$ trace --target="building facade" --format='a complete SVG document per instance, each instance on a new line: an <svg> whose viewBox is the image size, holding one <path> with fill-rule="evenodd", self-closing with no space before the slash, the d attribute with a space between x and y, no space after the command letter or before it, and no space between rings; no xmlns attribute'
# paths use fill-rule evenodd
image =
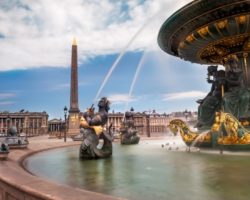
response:
<svg viewBox="0 0 250 200"><path fill-rule="evenodd" d="M19 133L23 133L22 132L27 134L27 136L35 136L40 135L47 134L48 130L48 114L45 112L29 112L19 111L21 112L16 112L12 113L8 112L0 112L0 133L7 133L9 127L14 126L16 126Z"/></svg>
<svg viewBox="0 0 250 200"><path fill-rule="evenodd" d="M114 113L109 113L108 118L107 126L109 127L112 122L112 131L114 132L118 132L120 127L123 120L124 114L120 112L115 113L113 112Z"/></svg>
<svg viewBox="0 0 250 200"><path fill-rule="evenodd" d="M170 115L170 119L175 119L177 118L187 122L190 125L195 125L197 122L198 114L197 112L193 112L185 110L186 111L180 112L172 112Z"/></svg>
<svg viewBox="0 0 250 200"><path fill-rule="evenodd" d="M160 114L154 113L156 114L151 114L149 118L149 121L150 133L159 133L157 134L163 133L167 133L168 131L167 125L169 124L171 117L170 119L169 115L164 114Z"/></svg>
<svg viewBox="0 0 250 200"><path fill-rule="evenodd" d="M51 137L62 137L65 126L65 122L63 121L61 120L63 119L51 119L53 120L49 120L48 123L48 132Z"/></svg>
<svg viewBox="0 0 250 200"><path fill-rule="evenodd" d="M142 135L146 135L150 136L151 132L152 134L157 133L162 133L167 132L167 128L168 122L167 116L162 116L147 114L144 112L138 112L134 113L134 119L135 127L138 132L138 134ZM109 114L108 123L108 127L112 122L112 130L115 132L119 132L120 127L124 117L124 113L114 113L114 112Z"/></svg>
<svg viewBox="0 0 250 200"><path fill-rule="evenodd" d="M109 113L108 121L107 126L109 126L112 122L112 131L115 132L119 132L119 130L121 126L122 122L124 118L124 113L119 112L117 113L112 112L114 113ZM134 119L135 127L138 132L138 134L142 135L146 134L146 115L142 113L134 113Z"/></svg>
<svg viewBox="0 0 250 200"><path fill-rule="evenodd" d="M184 120L182 121L192 122L196 123L195 122L197 118L197 112L186 111L182 112L176 112L169 114L159 114L154 111L149 113L145 112L136 112L134 113L134 117L135 127L138 132L138 134L143 135L152 136L167 133L169 132L168 125L171 120L177 118ZM118 112L119 113L111 112L113 113L109 113L108 122L108 127L112 122L112 131L115 132L119 132L124 116L124 113Z"/></svg>

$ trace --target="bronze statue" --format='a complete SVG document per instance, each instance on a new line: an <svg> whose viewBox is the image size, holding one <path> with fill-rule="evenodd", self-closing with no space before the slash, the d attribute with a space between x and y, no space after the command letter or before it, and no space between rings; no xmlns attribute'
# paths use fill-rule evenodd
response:
<svg viewBox="0 0 250 200"><path fill-rule="evenodd" d="M228 90L228 92L227 90L223 99L223 107L225 112L230 113L238 119L242 118L246 118L249 117L249 113L250 93L249 89L246 88L243 84L243 71L238 66L237 56L232 56L230 57L229 57L225 64L227 69L226 74L226 83Z"/></svg>
<svg viewBox="0 0 250 200"><path fill-rule="evenodd" d="M2 143L0 147L0 152L9 152L9 149L8 144L4 143Z"/></svg>
<svg viewBox="0 0 250 200"><path fill-rule="evenodd" d="M215 117L215 112L220 110L221 108L222 94L222 88L223 86L225 90L225 72L222 70L217 71L217 66L208 66L208 75L207 82L211 84L212 84L210 92L207 95L204 99L197 100L197 104L198 102L200 104L198 108L198 121L196 125L197 128L202 129L209 129L212 125L214 121ZM212 75L213 79L210 79Z"/></svg>
<svg viewBox="0 0 250 200"><path fill-rule="evenodd" d="M247 6L248 0L239 1L235 0L200 0L198 1L193 1L177 11L165 21L160 29L158 37L158 43L161 49L167 53L193 63L203 64L222 65L225 67L225 77L218 78L218 73L214 72L213 80L209 81L212 85L211 89L218 85L218 95L209 94L205 99L198 101L200 103L197 127L202 128L197 133L201 138L206 131L202 130L209 128L211 132L211 140L213 148L220 147L237 150L250 149L250 134L248 129L250 128L250 74L249 70L250 64L250 41L249 34L250 20L248 20L248 15L250 10L240 9ZM172 121L172 126L179 125L179 121Z"/></svg>
<svg viewBox="0 0 250 200"><path fill-rule="evenodd" d="M110 126L107 131L105 128L105 124L107 123L108 117L108 112L110 103L106 97L102 97L98 104L99 109L97 113L94 112L94 110L93 106L89 109L83 114L83 119L81 120L80 127L84 129L83 136L83 141L80 147L80 150L79 155L81 159L91 159L104 158L108 157L112 155L112 142L113 138L111 133L111 129L112 123ZM103 139L103 144L101 148L97 147L99 146L99 139Z"/></svg>
<svg viewBox="0 0 250 200"><path fill-rule="evenodd" d="M138 144L140 139L140 138L137 134L137 130L135 129L134 120L134 112L133 114L134 109L132 108L131 107L130 112L125 112L125 117L120 129L120 138L121 144Z"/></svg>
<svg viewBox="0 0 250 200"><path fill-rule="evenodd" d="M9 150L8 144L7 144L3 142L1 143L0 141L0 160L6 160L8 156Z"/></svg>

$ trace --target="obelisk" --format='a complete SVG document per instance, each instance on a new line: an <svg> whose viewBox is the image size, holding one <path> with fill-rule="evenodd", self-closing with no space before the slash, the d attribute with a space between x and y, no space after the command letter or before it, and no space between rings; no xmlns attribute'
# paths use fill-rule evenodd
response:
<svg viewBox="0 0 250 200"><path fill-rule="evenodd" d="M74 37L72 47L71 66L71 75L70 94L70 100L69 119L68 132L68 136L74 136L79 134L79 111L80 113L78 102L78 73L77 54L77 45L76 40Z"/></svg>

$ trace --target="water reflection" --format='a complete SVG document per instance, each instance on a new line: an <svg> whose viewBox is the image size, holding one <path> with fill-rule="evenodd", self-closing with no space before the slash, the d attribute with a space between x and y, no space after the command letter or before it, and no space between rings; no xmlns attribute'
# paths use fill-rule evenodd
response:
<svg viewBox="0 0 250 200"><path fill-rule="evenodd" d="M139 145L127 146L114 145L114 154L110 159L82 161L78 159L78 147L73 147L43 152L30 157L26 162L28 169L35 174L49 179L55 181L73 186L122 197L130 199L144 200L161 199L166 199L177 200L182 199L203 200L220 200L224 199L231 200L248 200L250 197L250 192L249 188L250 180L249 174L250 160L247 156L239 156L212 154L177 152L171 152L157 144L149 144L143 143Z"/></svg>

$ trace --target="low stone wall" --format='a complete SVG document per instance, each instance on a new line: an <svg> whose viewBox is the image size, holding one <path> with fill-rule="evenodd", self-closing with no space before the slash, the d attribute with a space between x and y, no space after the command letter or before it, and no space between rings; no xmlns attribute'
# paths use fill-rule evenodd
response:
<svg viewBox="0 0 250 200"><path fill-rule="evenodd" d="M18 150L11 150L8 157L7 161L0 161L0 200L65 200L104 200L116 200L122 198L117 198L106 195L67 186L53 183L38 177L32 175L22 168L21 164L24 159L30 155L38 152L53 148L63 147L75 145L79 145L80 142L69 141L70 139L64 144L63 140L53 139L49 140L47 136L38 136L30 139L30 143L28 149Z"/></svg>
<svg viewBox="0 0 250 200"><path fill-rule="evenodd" d="M0 183L0 200L42 200L44 199L49 200L54 199L46 196L47 195L41 195L35 193L37 192L27 191L22 190L24 189L19 188L13 184L8 184L7 181L3 180L1 180Z"/></svg>

